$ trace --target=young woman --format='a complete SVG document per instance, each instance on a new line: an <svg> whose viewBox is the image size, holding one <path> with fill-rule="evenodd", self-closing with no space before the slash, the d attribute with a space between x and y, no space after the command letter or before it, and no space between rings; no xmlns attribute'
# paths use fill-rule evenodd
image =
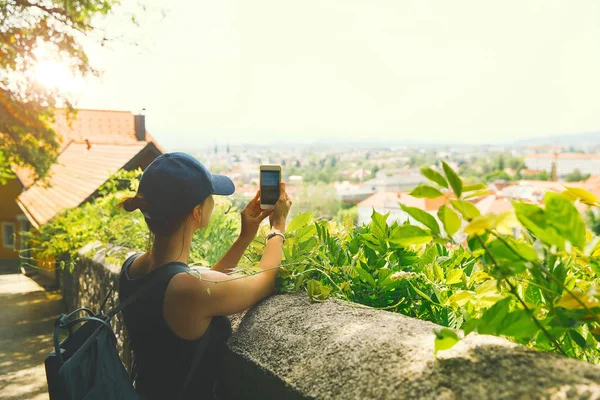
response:
<svg viewBox="0 0 600 400"><path fill-rule="evenodd" d="M127 308L123 314L136 362L135 371L136 390L146 399L211 399L215 396L220 366L219 357L231 330L229 320L224 316L244 311L273 292L275 279L282 256L282 246L287 216L292 203L282 182L279 197L274 210L264 211L259 208L259 192L241 213L241 232L239 237L218 263L202 274L200 279L187 273L191 241L195 231L204 228L209 224L214 205L213 195L231 195L235 189L233 182L225 176L211 174L204 165L185 153L168 153L160 156L144 170L136 196L125 200L122 204L127 211L141 210L154 237L151 251L131 256L123 265L119 287L120 302L130 296L155 274L168 272L144 297ZM268 216L272 228L259 265L265 272L235 280L227 273L235 267L255 235L261 222ZM207 338L207 347L186 390L182 391L198 347Z"/></svg>

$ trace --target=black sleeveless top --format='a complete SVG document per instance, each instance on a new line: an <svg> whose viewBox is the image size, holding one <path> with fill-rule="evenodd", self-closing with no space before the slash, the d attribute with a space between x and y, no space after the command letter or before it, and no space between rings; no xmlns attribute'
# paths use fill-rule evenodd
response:
<svg viewBox="0 0 600 400"><path fill-rule="evenodd" d="M135 360L135 384L137 392L147 400L178 399L199 344L203 336L195 340L186 340L177 336L166 323L163 316L163 302L165 293L171 278L178 273L191 270L185 263L175 263L177 267L170 266L171 272L139 300L135 302L122 312ZM184 399L213 399L219 376L222 370L221 361L226 341L231 334L231 325L229 319L224 316L213 317L209 326L210 332L208 345L185 392ZM138 290L157 269L138 279L131 279L128 274L128 268L139 253L131 257L124 263L119 280L119 298L121 302Z"/></svg>

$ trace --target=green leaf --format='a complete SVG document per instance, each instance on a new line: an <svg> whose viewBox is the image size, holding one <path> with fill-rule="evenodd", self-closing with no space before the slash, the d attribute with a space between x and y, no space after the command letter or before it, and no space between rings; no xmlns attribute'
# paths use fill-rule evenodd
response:
<svg viewBox="0 0 600 400"><path fill-rule="evenodd" d="M413 189L410 193L411 196L418 198L437 198L443 196L443 194L437 189L431 186L425 185L420 185Z"/></svg>
<svg viewBox="0 0 600 400"><path fill-rule="evenodd" d="M309 280L307 283L307 289L308 295L311 301L321 301L326 300L330 293L331 289L330 287L325 286L320 282L316 280Z"/></svg>
<svg viewBox="0 0 600 400"><path fill-rule="evenodd" d="M483 190L478 190L470 193L463 198L466 200L474 198L486 196L492 194L493 194L493 192L489 190L485 189Z"/></svg>
<svg viewBox="0 0 600 400"><path fill-rule="evenodd" d="M389 241L398 245L405 247L416 244L423 244L429 242L432 238L431 233L419 227L410 225L401 225L396 228L390 235Z"/></svg>
<svg viewBox="0 0 600 400"><path fill-rule="evenodd" d="M513 301L511 297L508 297L499 301L487 310L484 313L480 319L477 327L477 331L482 334L496 334L501 328L502 321L503 321L510 311L509 307Z"/></svg>
<svg viewBox="0 0 600 400"><path fill-rule="evenodd" d="M438 172L430 168L424 167L425 168L421 168L421 171L424 176L431 181L432 181L436 183L445 188L448 188L448 184L445 178Z"/></svg>
<svg viewBox="0 0 600 400"><path fill-rule="evenodd" d="M487 186L486 185L481 183L476 183L478 184L466 185L463 187L463 191L464 193L474 191L483 190L487 188Z"/></svg>
<svg viewBox="0 0 600 400"><path fill-rule="evenodd" d="M584 349L588 347L586 342L582 335L577 332L578 331L570 330L569 333L570 337L575 341L578 346Z"/></svg>
<svg viewBox="0 0 600 400"><path fill-rule="evenodd" d="M528 243L518 242L513 242L509 244L513 250L517 252L520 256L528 261L534 261L538 259L538 255L533 246Z"/></svg>
<svg viewBox="0 0 600 400"><path fill-rule="evenodd" d="M309 224L312 220L314 214L312 213L306 212L308 213L302 213L295 216L290 222L287 226L286 231L287 233L292 232Z"/></svg>
<svg viewBox="0 0 600 400"><path fill-rule="evenodd" d="M462 282L463 272L461 269L454 269L449 271L448 271L446 275L446 284L453 284L460 283Z"/></svg>
<svg viewBox="0 0 600 400"><path fill-rule="evenodd" d="M564 238L559 235L553 226L549 225L549 221L547 216L542 208L536 205L513 201L513 205L517 217L520 223L535 236L548 245L554 245L561 249L564 248Z"/></svg>
<svg viewBox="0 0 600 400"><path fill-rule="evenodd" d="M483 315L476 325L476 330L481 334L488 334L508 336L518 339L527 339L532 337L537 333L539 329L525 310L518 309L511 312L510 307L513 301L511 296L501 300L485 311Z"/></svg>
<svg viewBox="0 0 600 400"><path fill-rule="evenodd" d="M376 288L376 283L374 279L371 274L370 274L359 266L357 266L359 265L355 266L355 269L361 279L369 284L372 288Z"/></svg>
<svg viewBox="0 0 600 400"><path fill-rule="evenodd" d="M313 223L313 225L308 225L300 228L296 230L294 237L297 241L299 243L305 242L313 237L315 237L316 233L316 227Z"/></svg>
<svg viewBox="0 0 600 400"><path fill-rule="evenodd" d="M461 307L463 306L471 300L473 300L475 297L474 293L470 291L464 290L460 290L455 293L449 297L446 303L456 307Z"/></svg>
<svg viewBox="0 0 600 400"><path fill-rule="evenodd" d="M438 223L432 215L418 208L406 206L400 203L401 209L408 214L413 218L427 227L434 233L439 235L440 231Z"/></svg>
<svg viewBox="0 0 600 400"><path fill-rule="evenodd" d="M383 241L387 236L387 218L389 214L383 215L379 213L373 208L371 219L372 220L371 227L371 233L375 235L378 239Z"/></svg>
<svg viewBox="0 0 600 400"><path fill-rule="evenodd" d="M577 198L583 203L591 206L598 205L599 199L595 195L584 189L575 187L570 187L566 186L567 191L572 195Z"/></svg>
<svg viewBox="0 0 600 400"><path fill-rule="evenodd" d="M463 187L462 181L456 173L446 162L442 161L443 170L453 190L457 197L459 197L462 195Z"/></svg>
<svg viewBox="0 0 600 400"><path fill-rule="evenodd" d="M544 199L544 203L546 207L545 213L549 224L554 227L559 234L568 240L574 245L581 249L585 248L586 238L586 227L581 215L573 204L566 198L560 194L547 192Z"/></svg>
<svg viewBox="0 0 600 400"><path fill-rule="evenodd" d="M466 220L471 220L481 215L481 214L478 208L470 202L462 200L451 200L451 203L454 208L461 213Z"/></svg>
<svg viewBox="0 0 600 400"><path fill-rule="evenodd" d="M439 351L445 350L451 348L460 341L460 340L456 332L448 328L444 328L440 329L434 329L435 336L434 353L435 355Z"/></svg>
<svg viewBox="0 0 600 400"><path fill-rule="evenodd" d="M439 219L442 221L445 230L449 237L452 237L460 229L462 222L458 215L451 209L445 205L442 205L439 209L437 214Z"/></svg>

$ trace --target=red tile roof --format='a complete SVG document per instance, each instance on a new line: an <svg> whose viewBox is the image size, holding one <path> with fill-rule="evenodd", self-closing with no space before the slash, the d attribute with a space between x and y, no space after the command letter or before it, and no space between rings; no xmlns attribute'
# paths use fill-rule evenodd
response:
<svg viewBox="0 0 600 400"><path fill-rule="evenodd" d="M138 142L135 134L134 115L128 111L92 110L80 109L70 121L65 110L57 110L55 113L55 121L52 125L54 129L63 139L63 148L67 146L70 141L83 142L87 139L92 143L105 144L134 144Z"/></svg>
<svg viewBox="0 0 600 400"><path fill-rule="evenodd" d="M95 144L89 151L86 144L72 143L61 153L56 164L51 167L50 172L49 187L38 183L17 197L17 202L34 226L39 226L45 224L64 210L78 206L90 197L109 178L111 174L125 167L132 159L146 148L155 145L145 142L138 142L128 145Z"/></svg>
<svg viewBox="0 0 600 400"><path fill-rule="evenodd" d="M501 214L505 212L513 210L512 203L506 198L494 195L489 195L478 201L475 205L478 208L482 215L489 214Z"/></svg>
<svg viewBox="0 0 600 400"><path fill-rule="evenodd" d="M62 140L60 151L62 152L71 142L84 143L87 139L92 144L132 145L140 143L135 136L135 123L134 115L129 111L94 110L80 109L70 119L64 109L55 110L55 121L52 126ZM14 171L20 181L26 189L34 184L34 175L31 169L15 167ZM153 142L158 149L163 152L162 148L156 143L151 135L146 130L146 142Z"/></svg>
<svg viewBox="0 0 600 400"><path fill-rule="evenodd" d="M357 207L380 208L396 208L400 209L399 203L412 207L416 207L426 211L434 211L439 209L448 200L444 196L433 199L417 198L405 193L396 191L385 191L375 193L363 201L358 203Z"/></svg>
<svg viewBox="0 0 600 400"><path fill-rule="evenodd" d="M558 153L556 156L559 159L600 159L600 154L591 154L569 153ZM555 159L555 154L551 153L534 153L527 155L527 158L548 159Z"/></svg>

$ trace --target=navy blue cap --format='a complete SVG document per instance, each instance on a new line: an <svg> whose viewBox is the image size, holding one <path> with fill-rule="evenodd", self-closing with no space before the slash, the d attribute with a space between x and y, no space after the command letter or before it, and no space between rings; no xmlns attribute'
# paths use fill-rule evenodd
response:
<svg viewBox="0 0 600 400"><path fill-rule="evenodd" d="M201 203L210 195L232 195L236 189L231 179L223 175L211 174L204 164L188 154L181 152L160 154L144 171L139 184L139 192L150 207L147 213L149 218L166 218L178 216L190 212L192 208Z"/></svg>

